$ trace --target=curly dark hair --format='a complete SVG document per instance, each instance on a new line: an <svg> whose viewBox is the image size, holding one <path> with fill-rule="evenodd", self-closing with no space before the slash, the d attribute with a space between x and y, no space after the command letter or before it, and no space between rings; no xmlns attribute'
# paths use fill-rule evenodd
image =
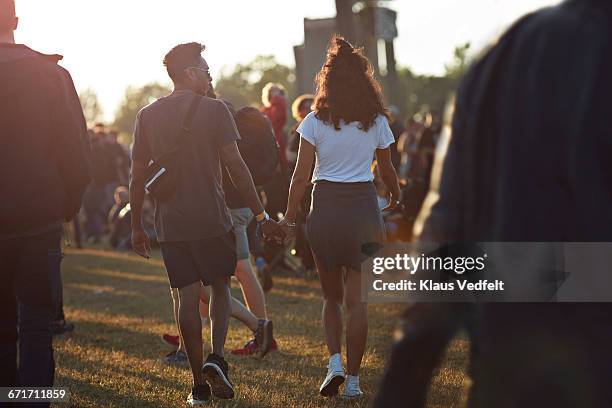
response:
<svg viewBox="0 0 612 408"><path fill-rule="evenodd" d="M314 105L315 116L324 122L332 124L336 130L340 130L340 119L346 123L353 122L360 122L360 128L366 131L373 125L376 118L379 114L389 117L384 107L381 87L375 77L374 70L370 62L364 55L362 48L356 48L343 38L337 34L332 37L327 53L326 62L316 77L316 86L317 90Z"/></svg>

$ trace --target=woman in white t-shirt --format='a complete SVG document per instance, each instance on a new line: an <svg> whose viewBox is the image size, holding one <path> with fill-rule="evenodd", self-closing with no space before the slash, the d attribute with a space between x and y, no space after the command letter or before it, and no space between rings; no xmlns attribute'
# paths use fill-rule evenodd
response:
<svg viewBox="0 0 612 408"><path fill-rule="evenodd" d="M324 296L323 322L330 356L327 375L320 388L321 395L328 396L336 395L341 384L347 380L343 395L347 398L362 397L358 374L365 348L367 333L367 304L361 300L361 285L360 266L367 254L379 247L385 236L383 220L378 206L376 190L373 182L372 163L375 156L381 176L391 193L390 208L398 206L400 191L395 171L391 163L389 147L394 141L383 105L383 96L372 67L362 51L341 38L334 36L328 49L326 62L316 78L317 92L313 110L303 121L297 130L301 137L296 168L292 179L287 209L283 223L289 228L293 227L301 200L312 169L312 164L316 157L312 181L315 185L312 195L311 211L307 221L307 230ZM344 373L341 354L342 319L341 308L344 299L347 310L347 378Z"/></svg>

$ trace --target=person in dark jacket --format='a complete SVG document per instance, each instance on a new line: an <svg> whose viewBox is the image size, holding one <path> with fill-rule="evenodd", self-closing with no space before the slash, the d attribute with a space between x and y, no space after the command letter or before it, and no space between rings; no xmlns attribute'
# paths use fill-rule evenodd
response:
<svg viewBox="0 0 612 408"><path fill-rule="evenodd" d="M415 227L415 234L424 242L612 242L612 129L609 122L612 111L609 96L612 85L612 3L606 0L571 0L524 17L511 27L500 39L468 72L458 92L451 132L444 131L434 167L430 192ZM470 327L472 345L470 407L612 407L612 390L609 383L612 376L612 308L610 303L491 303L469 308L466 304L421 304L407 311L402 339L396 344L376 402L375 407L425 407L428 385L433 371L454 334L463 327Z"/></svg>
<svg viewBox="0 0 612 408"><path fill-rule="evenodd" d="M0 122L0 188L2 195L0 202L0 351L0 386L48 387L53 385L54 363L51 336L51 322L54 316L57 294L53 288L61 257L60 238L62 222L73 218L80 208L82 195L90 180L89 169L89 149L86 126L79 100L69 73L56 64L63 57L56 55L45 55L32 50L25 45L15 44L13 33L18 24L13 0L0 0Z"/></svg>

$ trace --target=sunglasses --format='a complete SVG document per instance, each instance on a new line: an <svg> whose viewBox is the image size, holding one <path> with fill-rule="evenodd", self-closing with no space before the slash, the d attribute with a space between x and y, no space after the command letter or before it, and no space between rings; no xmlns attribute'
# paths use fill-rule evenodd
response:
<svg viewBox="0 0 612 408"><path fill-rule="evenodd" d="M198 67L190 67L186 69L192 69L200 71L204 73L210 78L210 71L211 70Z"/></svg>

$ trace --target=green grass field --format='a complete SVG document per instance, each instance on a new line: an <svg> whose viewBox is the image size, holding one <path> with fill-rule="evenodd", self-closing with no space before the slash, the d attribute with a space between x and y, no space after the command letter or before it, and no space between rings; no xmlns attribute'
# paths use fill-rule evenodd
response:
<svg viewBox="0 0 612 408"><path fill-rule="evenodd" d="M159 361L170 349L159 338L163 332L175 333L168 284L160 259L145 260L131 255L95 249L67 250L63 265L65 308L67 319L77 324L75 332L55 338L57 368L55 385L69 388L71 407L182 407L190 388L190 373L187 368L170 367ZM321 298L317 281L284 276L275 278L275 285L268 297L268 311L275 324L275 333L280 350L260 360L250 357L228 357L231 378L236 387L236 399L228 401L212 400L211 407L290 407L369 406L382 375L398 319L404 305L394 304L371 304L370 309L370 332L361 375L362 388L367 397L361 401L346 403L338 399L327 400L319 396L317 390L324 375L327 358L320 318ZM444 407L461 406L467 386L465 372L467 344L459 338L449 348L444 364L438 371L430 391L429 407ZM228 335L227 350L241 346L249 337L249 331L237 321L232 321ZM209 328L203 331L205 353L208 349ZM239 289L233 287L234 296L240 296Z"/></svg>

